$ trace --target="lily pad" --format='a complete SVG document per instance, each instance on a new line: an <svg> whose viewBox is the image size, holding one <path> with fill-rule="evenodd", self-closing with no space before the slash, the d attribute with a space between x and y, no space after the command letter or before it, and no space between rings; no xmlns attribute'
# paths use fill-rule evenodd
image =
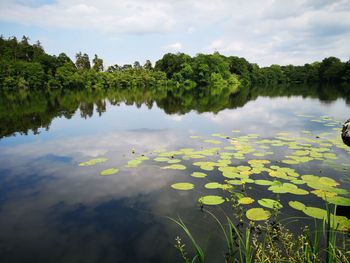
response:
<svg viewBox="0 0 350 263"><path fill-rule="evenodd" d="M249 220L258 221L264 221L270 218L271 214L270 212L265 210L261 208L251 208L246 212L246 216Z"/></svg>
<svg viewBox="0 0 350 263"><path fill-rule="evenodd" d="M171 159L166 163L173 164L178 163L182 161L179 159Z"/></svg>
<svg viewBox="0 0 350 263"><path fill-rule="evenodd" d="M183 182L181 183L176 183L171 185L172 188L178 190L190 190L194 188L194 185L191 183Z"/></svg>
<svg viewBox="0 0 350 263"><path fill-rule="evenodd" d="M190 175L196 178L203 178L207 176L207 174L200 172L194 172Z"/></svg>
<svg viewBox="0 0 350 263"><path fill-rule="evenodd" d="M249 197L242 197L244 198L240 198L238 201L239 204L243 204L246 205L250 204L254 202L254 199L253 199Z"/></svg>
<svg viewBox="0 0 350 263"><path fill-rule="evenodd" d="M171 158L166 157L158 157L154 159L154 161L161 162L167 162L172 159L169 159Z"/></svg>
<svg viewBox="0 0 350 263"><path fill-rule="evenodd" d="M181 170L185 170L186 168L186 166L178 164L174 164L167 166L161 168L163 169L168 169Z"/></svg>
<svg viewBox="0 0 350 263"><path fill-rule="evenodd" d="M104 176L109 175L115 174L119 172L119 169L115 168L109 168L111 169L107 169L102 171L101 172L100 174Z"/></svg>
<svg viewBox="0 0 350 263"><path fill-rule="evenodd" d="M242 185L245 183L241 180L227 180L226 182L232 185Z"/></svg>
<svg viewBox="0 0 350 263"><path fill-rule="evenodd" d="M263 198L265 199L262 199L258 200L258 203L262 206L273 209L281 209L283 206L279 201L271 199Z"/></svg>
<svg viewBox="0 0 350 263"><path fill-rule="evenodd" d="M330 197L326 198L326 201L333 204L343 206L350 206L350 198L343 197L339 196L333 196L335 197Z"/></svg>
<svg viewBox="0 0 350 263"><path fill-rule="evenodd" d="M310 192L321 198L326 199L331 198L329 197L334 197L338 194L337 193L325 191L320 189L317 189Z"/></svg>
<svg viewBox="0 0 350 263"><path fill-rule="evenodd" d="M327 211L323 209L315 207L305 207L302 211L307 215L314 218L321 219L327 218Z"/></svg>
<svg viewBox="0 0 350 263"><path fill-rule="evenodd" d="M92 159L88 161L79 163L79 166L89 166L96 165L96 164L105 162L109 159L105 158L94 158L96 159Z"/></svg>
<svg viewBox="0 0 350 263"><path fill-rule="evenodd" d="M255 184L260 185L264 185L265 186L274 184L273 183L273 182L268 180L264 180L262 179L260 180L255 180Z"/></svg>
<svg viewBox="0 0 350 263"><path fill-rule="evenodd" d="M218 189L218 188L222 189L223 187L223 185L217 182L209 182L211 183L207 183L204 187L208 189Z"/></svg>
<svg viewBox="0 0 350 263"><path fill-rule="evenodd" d="M130 168L134 168L139 166L142 162L142 160L134 159L135 160L131 160L128 162L126 167Z"/></svg>
<svg viewBox="0 0 350 263"><path fill-rule="evenodd" d="M207 195L209 196L204 196L200 198L199 199L198 201L203 204L208 205L217 205L221 204L226 201L220 196L214 195Z"/></svg>
<svg viewBox="0 0 350 263"><path fill-rule="evenodd" d="M303 203L296 201L289 201L289 206L297 210L303 211L306 207Z"/></svg>
<svg viewBox="0 0 350 263"><path fill-rule="evenodd" d="M217 140L205 140L205 142L215 144L221 144L221 142Z"/></svg>

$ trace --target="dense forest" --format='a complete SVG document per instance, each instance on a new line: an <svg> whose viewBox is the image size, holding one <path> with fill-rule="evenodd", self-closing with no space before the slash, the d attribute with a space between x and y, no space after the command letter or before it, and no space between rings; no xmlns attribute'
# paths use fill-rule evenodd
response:
<svg viewBox="0 0 350 263"><path fill-rule="evenodd" d="M314 84L350 83L350 61L344 62L335 57L328 57L319 62L297 66L289 65L285 66L273 65L266 67L261 67L242 58L233 56L226 57L218 53L210 54L199 54L194 57L181 53L174 54L168 53L155 63L154 67L148 59L143 66L137 61L132 64L110 66L105 69L102 59L95 55L91 62L88 54L76 53L75 63L64 53L54 56L45 53L44 49L39 41L34 44L29 44L29 38L24 36L20 41L14 37L7 39L1 36L0 41L0 90L37 89L53 89L62 88L77 89L81 88L96 89L116 88L127 89L153 87L157 89L171 88L172 92L182 95L194 89L201 91L209 92L213 95L223 93L235 93L242 87L258 85L267 85L293 83Z"/></svg>

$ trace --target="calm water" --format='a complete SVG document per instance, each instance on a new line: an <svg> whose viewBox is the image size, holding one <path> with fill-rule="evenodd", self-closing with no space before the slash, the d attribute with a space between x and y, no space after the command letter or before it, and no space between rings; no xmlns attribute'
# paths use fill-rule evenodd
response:
<svg viewBox="0 0 350 263"><path fill-rule="evenodd" d="M341 123L350 117L349 98L342 92L305 88L284 90L280 88L264 91L253 89L242 94L220 97L215 95L200 98L196 95L178 96L168 93L154 99L155 94L124 92L68 92L54 91L50 93L7 93L1 95L0 140L0 262L182 262L174 246L177 234L185 238L184 233L167 218L181 216L199 240L207 240L209 263L224 259L225 248L217 228L211 219L199 210L197 198L209 194L228 196L222 189L207 189L203 186L209 182L223 182L224 178L216 168L212 171L205 171L210 176L200 179L189 176L194 171L201 171L191 160L181 160L186 170L171 170L159 169L166 164L153 161L157 154L155 150L163 149L170 151L186 148L202 149L207 148L228 146L230 139L249 134L257 134L259 139L273 139L281 132L287 133L294 138L307 137L314 139L320 135L323 140L340 140ZM301 174L322 174L335 179L341 183L341 188L350 189L349 184L344 178L350 175L349 150L333 147L331 152L336 154L337 160L313 161L296 165L281 164L279 160L288 149L277 147L273 154L262 157L247 155L246 159L232 159L232 166L246 165L248 159L268 159L273 164L294 168ZM299 200L311 205L321 207L322 200L314 195L298 196L287 194L281 196L281 203L286 204L290 200ZM266 186L252 185L247 190L253 198L272 198L277 195L266 190ZM142 154L152 158L134 169L125 167L127 162ZM179 191L169 187L175 182L192 182L196 187L190 191ZM106 157L109 161L94 166L80 167L80 163L97 157ZM229 201L210 208L218 214L231 211ZM285 205L283 216L306 216ZM120 168L119 173L108 176L99 175L101 171L112 167ZM222 144L214 145L203 140L218 140ZM219 138L211 134L221 134L231 138ZM190 136L201 136L196 140ZM214 156L206 159L218 159ZM260 207L257 203L251 207ZM232 130L240 130L235 134Z"/></svg>

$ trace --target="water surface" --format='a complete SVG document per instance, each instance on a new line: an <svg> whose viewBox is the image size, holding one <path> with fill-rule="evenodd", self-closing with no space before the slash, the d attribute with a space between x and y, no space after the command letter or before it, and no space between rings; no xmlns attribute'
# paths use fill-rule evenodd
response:
<svg viewBox="0 0 350 263"><path fill-rule="evenodd" d="M181 258L174 247L176 235L186 236L168 217L181 216L200 241L209 238L207 245L209 262L224 259L225 248L216 226L208 216L199 210L198 197L209 194L228 196L222 189L207 189L203 186L210 181L223 183L225 179L217 169L206 171L208 177L200 179L189 176L194 171L201 171L198 166L193 165L193 160L181 160L186 170L165 170L160 168L166 165L152 160L157 156L156 150L175 151L184 148L202 149L220 147L219 152L235 138L257 133L258 139L252 138L252 142L265 139L275 139L278 133L287 133L293 138L307 137L311 139L332 140L340 141L339 127L350 115L349 98L342 91L307 88L277 88L271 89L253 89L234 95L200 97L195 94L184 96L169 93L158 96L146 92L88 91L64 91L11 93L1 94L0 157L0 262L180 262ZM296 165L280 164L280 158L290 150L285 147L273 149L273 154L261 157L250 155L245 159L232 159L232 166L246 165L248 159L266 159L275 164L294 168L299 174L311 174L333 178L341 183L341 188L350 190L348 181L344 180L350 175L349 150L333 146L331 152L337 155L337 160L313 161ZM286 203L292 199L306 202L310 205L322 207L322 200L313 195L295 196L289 194L281 196L281 202ZM255 199L276 197L264 187L251 185L248 193ZM192 182L196 187L190 191L180 191L170 188L175 182ZM135 168L124 167L129 161L140 155L145 155L151 158ZM79 163L98 157L108 158L108 161L94 166L80 167ZM229 201L221 205L209 208L219 214L232 212ZM285 205L284 216L305 216L299 211L294 210ZM99 172L112 167L120 169L119 173L102 177ZM212 145L208 140L220 140L221 145ZM220 138L212 134L221 134L228 137ZM217 161L217 156L206 158Z"/></svg>

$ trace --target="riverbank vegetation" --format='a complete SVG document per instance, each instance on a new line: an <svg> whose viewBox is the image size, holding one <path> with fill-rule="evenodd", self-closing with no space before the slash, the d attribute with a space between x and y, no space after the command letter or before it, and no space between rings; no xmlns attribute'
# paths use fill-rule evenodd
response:
<svg viewBox="0 0 350 263"><path fill-rule="evenodd" d="M22 40L18 40L14 37L7 39L0 37L0 90L35 89L48 89L67 88L71 89L86 88L100 89L109 88L116 88L120 89L170 86L174 90L185 92L194 89L202 89L211 90L217 94L226 91L236 93L242 86L296 83L313 84L350 83L350 61L344 62L335 57L328 57L319 62L297 66L289 65L285 66L273 65L266 67L260 67L254 63L250 63L246 59L234 56L227 57L218 53L210 54L199 54L193 57L182 53L173 54L169 53L155 63L154 67L148 59L143 66L137 61L132 64L110 66L106 68L102 59L95 55L91 62L88 54L78 52L74 63L66 54L62 53L57 56L47 54L39 41L30 45L28 37L23 36Z"/></svg>
<svg viewBox="0 0 350 263"><path fill-rule="evenodd" d="M335 263L348 263L350 255L347 234L337 230L332 221L332 214L327 209L327 215L321 224L315 223L315 228L311 230L308 226L304 225L298 229L299 235L287 227L290 222L279 221L275 215L273 220L267 220L261 223L249 222L243 222L242 218L237 225L232 217L226 215L226 221L221 221L213 213L208 210L203 211L209 214L217 225L218 230L225 242L226 248L222 251L226 251L222 256L222 262L231 263L239 262L250 263L270 263L277 262L300 263L316 263L320 262ZM180 219L170 219L174 222L185 232L185 239L188 240L188 248L181 237L176 237L175 242L175 247L178 251L184 263L197 262L202 263L207 262L205 248L198 242L184 222ZM297 221L295 218L288 221ZM275 213L278 213L278 209L275 209Z"/></svg>

